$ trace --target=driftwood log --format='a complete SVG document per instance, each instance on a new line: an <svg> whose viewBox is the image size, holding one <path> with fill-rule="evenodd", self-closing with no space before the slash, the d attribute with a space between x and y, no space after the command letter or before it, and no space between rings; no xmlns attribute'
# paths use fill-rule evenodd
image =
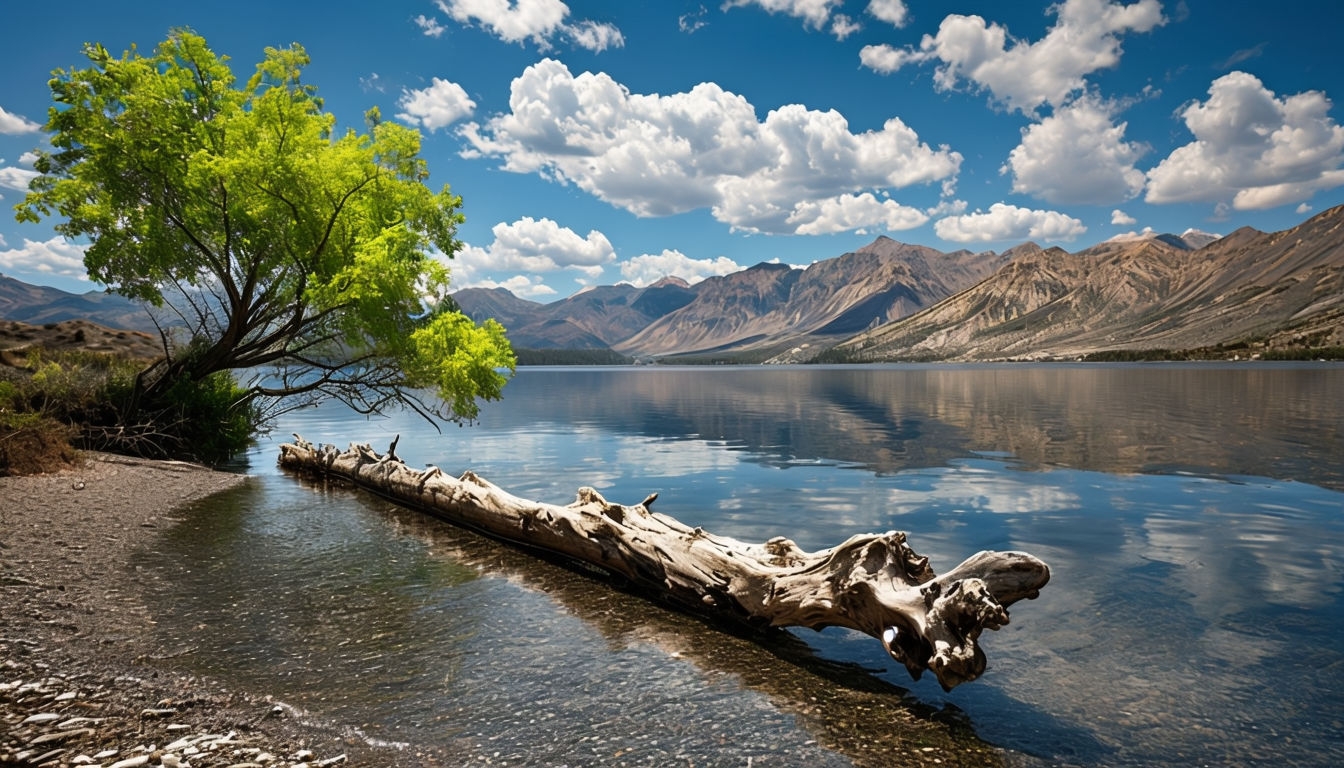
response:
<svg viewBox="0 0 1344 768"><path fill-rule="evenodd" d="M987 663L977 641L984 628L997 629L1009 622L1007 607L1020 599L1036 597L1050 577L1046 564L1027 553L981 551L940 577L907 543L903 532L857 535L833 548L808 553L782 535L759 545L715 535L650 510L656 494L635 505L612 504L591 487L580 488L575 502L562 506L516 497L469 471L457 479L432 466L422 470L409 467L395 454L396 439L382 456L367 445L353 444L344 452L331 445L316 446L295 434L295 442L280 445L279 465L293 471L344 479L400 503L510 542L524 545L625 580L637 588L651 590L692 611L726 617L758 626L848 627L879 639L891 657L904 665L915 680L931 669L945 690L980 677Z"/></svg>

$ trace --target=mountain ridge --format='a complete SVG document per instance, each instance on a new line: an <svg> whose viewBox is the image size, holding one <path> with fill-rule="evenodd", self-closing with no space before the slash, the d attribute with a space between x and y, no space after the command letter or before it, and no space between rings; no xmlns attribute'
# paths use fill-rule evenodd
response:
<svg viewBox="0 0 1344 768"><path fill-rule="evenodd" d="M517 349L600 352L614 358L755 362L845 361L1071 359L1109 353L1257 346L1262 349L1344 347L1344 206L1337 206L1282 232L1264 233L1246 226L1221 237L1191 229L1180 235L1154 233L1113 238L1075 252L1026 242L1001 252L941 251L880 236L862 248L800 268L768 261L693 284L672 275L642 288L626 283L593 287L547 304L520 298L504 288L467 288L452 294L459 307L474 320L498 319ZM148 310L111 293L73 294L0 276L0 318L42 324L82 318L116 329L155 330Z"/></svg>
<svg viewBox="0 0 1344 768"><path fill-rule="evenodd" d="M1246 227L1196 249L1178 247L1165 238L1102 244L1073 254L1053 249L1036 258L1018 258L986 280L919 313L845 340L832 351L831 358L873 361L924 359L975 360L1074 358L1106 352L1137 353L1146 350L1190 350L1221 346L1258 346L1263 349L1295 347L1336 347L1344 345L1344 206L1338 206L1286 231L1268 234Z"/></svg>

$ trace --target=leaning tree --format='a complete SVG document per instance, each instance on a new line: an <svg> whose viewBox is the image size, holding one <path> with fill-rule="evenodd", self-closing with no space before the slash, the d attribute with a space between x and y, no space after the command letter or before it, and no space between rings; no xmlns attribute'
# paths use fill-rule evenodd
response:
<svg viewBox="0 0 1344 768"><path fill-rule="evenodd" d="M129 399L140 413L153 413L187 388L235 376L236 408L253 410L253 425L297 405L334 397L366 413L404 404L436 419L472 419L478 399L497 399L515 360L502 328L491 320L478 325L459 311L448 295L448 270L433 251L452 257L462 201L446 187L432 192L417 130L381 120L376 108L366 114L366 131L340 130L313 87L300 79L309 57L297 43L286 49L267 49L253 76L239 88L227 61L189 30L176 30L147 57L132 49L117 59L98 43L84 46L91 67L56 71L50 83L54 101L47 125L52 149L39 152L29 194L16 208L20 221L59 215L58 232L88 243L84 261L90 278L111 290L160 308L166 357L140 375Z"/></svg>

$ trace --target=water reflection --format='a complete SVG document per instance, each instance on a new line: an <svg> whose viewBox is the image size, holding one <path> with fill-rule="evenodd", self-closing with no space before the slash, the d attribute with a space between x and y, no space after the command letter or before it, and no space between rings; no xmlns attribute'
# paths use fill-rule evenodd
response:
<svg viewBox="0 0 1344 768"><path fill-rule="evenodd" d="M1014 606L1012 624L983 638L991 661L987 677L945 695L932 681L911 682L869 638L838 630L743 640L356 493L308 488L274 473L274 445L258 448L251 487L211 502L146 558L163 577L153 600L165 637L191 652L179 658L217 674L220 667L379 738L449 745L470 765L500 755L532 762L666 762L682 754L708 764L890 764L923 760L926 743L949 765L990 761L968 732L1015 751L1009 762L1122 766L1216 764L1334 765L1344 760L1344 656L1336 640L1344 629L1344 520L1341 367L1124 366L927 366L875 369L524 370L476 427L435 433L407 416L371 422L326 408L297 414L278 431L329 442L401 440L400 455L455 471L470 468L522 495L565 504L579 485L594 485L613 500L633 502L657 490L660 511L720 533L760 541L783 532L811 550L858 533L900 528L941 572L978 549L1024 549L1049 561L1055 577L1039 599Z"/></svg>
<svg viewBox="0 0 1344 768"><path fill-rule="evenodd" d="M508 402L487 407L482 421L496 427L538 424L589 425L649 435L692 435L737 446L773 463L816 459L857 464L881 473L936 466L977 453L997 452L1027 463L1116 472L1172 471L1190 468L1304 481L1344 489L1344 367L1328 363L1309 367L1267 364L1014 365L857 367L774 369L525 369L509 386Z"/></svg>

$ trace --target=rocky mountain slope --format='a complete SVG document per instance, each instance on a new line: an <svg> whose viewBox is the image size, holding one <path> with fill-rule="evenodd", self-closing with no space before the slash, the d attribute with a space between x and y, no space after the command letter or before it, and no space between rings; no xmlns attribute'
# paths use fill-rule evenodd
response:
<svg viewBox="0 0 1344 768"><path fill-rule="evenodd" d="M865 248L800 269L782 264L763 263L729 275L709 278L692 287L673 277L641 290L627 284L592 288L548 305L525 301L502 289L466 289L453 295L463 311L478 321L491 316L504 324L514 345L521 348L612 349L635 358L726 353L766 357L794 347L795 356L914 312L983 279L1015 255L961 251L950 254L881 237Z"/></svg>
<svg viewBox="0 0 1344 768"><path fill-rule="evenodd" d="M1321 347L1344 345L1344 210L1342 206L1327 211L1290 230L1267 234L1246 227L1197 249L1171 236L1107 243L1073 254L1055 248L1017 257L986 280L924 311L853 337L837 346L835 357L865 361L911 359L969 360L1074 357L1107 351L1180 350L1249 343L1268 348L1294 346Z"/></svg>
<svg viewBox="0 0 1344 768"><path fill-rule="evenodd" d="M984 278L1012 257L1008 254L957 252L948 255L927 247L902 244L883 236L858 251L815 263L802 270L779 264L761 264L731 275L708 279L694 287L696 299L614 346L626 354L658 356L726 350L775 352L793 347L797 356L806 348L831 342L910 314Z"/></svg>

